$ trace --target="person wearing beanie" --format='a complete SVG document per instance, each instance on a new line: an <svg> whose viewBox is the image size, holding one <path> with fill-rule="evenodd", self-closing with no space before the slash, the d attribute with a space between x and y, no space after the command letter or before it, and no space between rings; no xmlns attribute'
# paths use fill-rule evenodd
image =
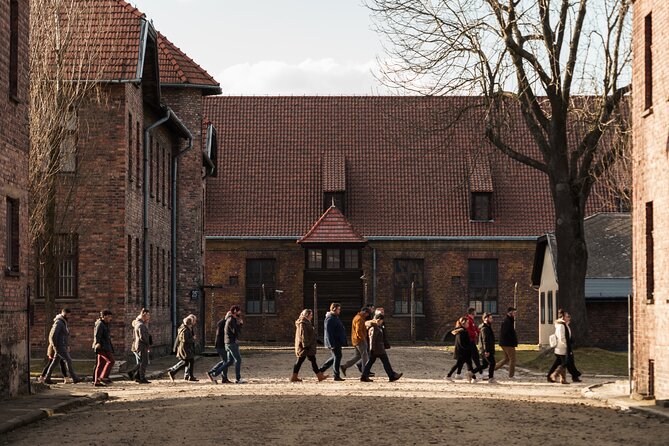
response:
<svg viewBox="0 0 669 446"><path fill-rule="evenodd" d="M394 371L390 363L386 350L391 349L385 335L384 320L384 314L377 309L372 320L365 322L365 325L368 330L368 334L370 347L370 358L364 368L360 380L364 382L372 382L369 376L371 368L377 359L380 359L388 376L390 382L399 380L403 374Z"/></svg>

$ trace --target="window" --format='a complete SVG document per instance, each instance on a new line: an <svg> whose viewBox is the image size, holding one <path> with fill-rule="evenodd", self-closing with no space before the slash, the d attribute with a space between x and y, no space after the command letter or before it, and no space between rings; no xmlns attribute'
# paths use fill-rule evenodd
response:
<svg viewBox="0 0 669 446"><path fill-rule="evenodd" d="M150 146L149 148L150 150L148 167L149 171L149 180L150 196L155 197L154 189L155 165L155 147L156 145L155 140L151 140Z"/></svg>
<svg viewBox="0 0 669 446"><path fill-rule="evenodd" d="M326 249L327 258L326 267L329 269L340 269L340 249Z"/></svg>
<svg viewBox="0 0 669 446"><path fill-rule="evenodd" d="M547 294L547 305L548 319L548 323L551 324L554 322L554 316L553 295L553 291L548 291Z"/></svg>
<svg viewBox="0 0 669 446"><path fill-rule="evenodd" d="M18 0L10 0L9 4L10 10L9 22L10 30L9 53L9 94L12 99L18 100L18 69L19 61L18 57L19 49L19 19Z"/></svg>
<svg viewBox="0 0 669 446"><path fill-rule="evenodd" d="M644 68L645 90L645 109L651 108L653 104L653 81L652 50L652 16L650 13L645 16L644 23Z"/></svg>
<svg viewBox="0 0 669 446"><path fill-rule="evenodd" d="M325 192L323 195L324 202L323 203L323 209L324 211L331 207L334 204L337 209L343 214L345 214L345 192Z"/></svg>
<svg viewBox="0 0 669 446"><path fill-rule="evenodd" d="M18 275L20 271L20 230L19 225L20 205L19 200L8 197L6 201L6 275Z"/></svg>
<svg viewBox="0 0 669 446"><path fill-rule="evenodd" d="M541 324L545 324L546 318L545 309L546 311L545 292L541 292L540 295L540 318Z"/></svg>
<svg viewBox="0 0 669 446"><path fill-rule="evenodd" d="M322 269L322 251L319 249L307 249L307 265L308 269Z"/></svg>
<svg viewBox="0 0 669 446"><path fill-rule="evenodd" d="M359 250L355 249L345 249L345 269L359 269Z"/></svg>
<svg viewBox="0 0 669 446"><path fill-rule="evenodd" d="M162 192L161 180L162 172L162 164L161 159L162 151L162 147L159 142L156 146L156 158L155 163L156 173L155 178L156 184L155 188L156 200L159 204L162 199L161 191Z"/></svg>
<svg viewBox="0 0 669 446"><path fill-rule="evenodd" d="M135 143L135 149L136 171L136 180L137 178L136 184L137 188L141 188L142 180L141 176L142 174L142 152L141 148L140 129L139 121L136 121L135 128L136 132Z"/></svg>
<svg viewBox="0 0 669 446"><path fill-rule="evenodd" d="M127 130L128 136L128 180L133 182L133 159L134 155L133 150L134 149L133 142L133 124L132 115L130 112L128 115L128 126Z"/></svg>
<svg viewBox="0 0 669 446"><path fill-rule="evenodd" d="M149 278L148 276L149 284L148 294L149 306L153 305L153 289L154 291L153 283L154 263L153 250L153 246L154 245L150 244L149 257Z"/></svg>
<svg viewBox="0 0 669 446"><path fill-rule="evenodd" d="M56 269L56 275L52 283L55 296L56 299L78 298L78 234L57 234L51 248ZM46 266L45 259L41 258L39 262L38 275L37 280L39 297L44 299L46 290L46 282L49 276L46 272L45 268Z"/></svg>
<svg viewBox="0 0 669 446"><path fill-rule="evenodd" d="M135 299L135 303L139 305L141 301L143 292L141 285L141 266L140 241L138 237L135 240Z"/></svg>
<svg viewBox="0 0 669 446"><path fill-rule="evenodd" d="M492 200L492 193L487 193L475 192L471 194L471 219L475 221L488 221L492 220L492 214L491 210Z"/></svg>
<svg viewBox="0 0 669 446"><path fill-rule="evenodd" d="M71 173L76 171L76 158L78 116L76 110L69 110L65 119L62 137L60 144L60 172L67 173Z"/></svg>
<svg viewBox="0 0 669 446"><path fill-rule="evenodd" d="M133 285L132 276L132 271L133 273L132 264L132 238L129 234L127 237L127 298L126 302L131 302L133 293L132 292L132 283Z"/></svg>
<svg viewBox="0 0 669 446"><path fill-rule="evenodd" d="M415 312L419 314L423 314L424 290L424 263L423 259L394 259L394 276L393 280L394 288L394 310L395 314L407 314L411 313L410 302L411 304L411 286L413 282L415 286Z"/></svg>
<svg viewBox="0 0 669 446"><path fill-rule="evenodd" d="M171 287L171 262L172 262L171 258L171 254L169 250L168 250L166 256L167 254L167 284L166 297L167 305L170 305L171 301L172 292Z"/></svg>
<svg viewBox="0 0 669 446"><path fill-rule="evenodd" d="M166 182L167 172L169 168L169 151L163 152L163 163L162 180L163 184L162 193L162 198L163 206L167 205L166 204L167 198L167 191L169 188L169 184Z"/></svg>
<svg viewBox="0 0 669 446"><path fill-rule="evenodd" d="M276 263L274 259L248 259L246 267L246 312L250 314L257 314L261 313L261 302L264 301L264 313L276 313L275 296L275 277Z"/></svg>
<svg viewBox="0 0 669 446"><path fill-rule="evenodd" d="M646 203L645 226L646 230L645 234L646 248L645 252L646 256L646 295L647 303L652 303L654 300L654 233L653 201Z"/></svg>
<svg viewBox="0 0 669 446"><path fill-rule="evenodd" d="M476 308L477 314L488 312L496 314L498 311L498 263L497 259L471 259L468 264L469 306Z"/></svg>

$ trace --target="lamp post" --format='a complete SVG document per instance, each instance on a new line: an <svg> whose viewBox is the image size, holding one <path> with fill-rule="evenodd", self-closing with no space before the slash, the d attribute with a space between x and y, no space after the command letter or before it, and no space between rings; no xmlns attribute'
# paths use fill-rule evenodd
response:
<svg viewBox="0 0 669 446"><path fill-rule="evenodd" d="M314 283L313 288L313 321L314 329L316 334L316 338L318 338L318 322L317 301L317 285L318 284Z"/></svg>
<svg viewBox="0 0 669 446"><path fill-rule="evenodd" d="M265 301L266 297L265 292L265 284L263 283L261 287L262 289L260 306L261 312L262 335L262 340L264 344L266 341L266 337L265 328L266 324L265 309Z"/></svg>
<svg viewBox="0 0 669 446"><path fill-rule="evenodd" d="M411 340L415 345L416 339L416 323L415 316L416 318L415 305L415 281L412 281L411 286L410 310L411 330Z"/></svg>

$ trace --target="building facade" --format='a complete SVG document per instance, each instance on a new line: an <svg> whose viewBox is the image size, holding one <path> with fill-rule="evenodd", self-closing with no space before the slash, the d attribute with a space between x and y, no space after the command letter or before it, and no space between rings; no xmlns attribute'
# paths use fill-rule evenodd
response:
<svg viewBox="0 0 669 446"><path fill-rule="evenodd" d="M669 243L663 235L669 224L669 181L666 175L669 163L666 139L669 108L666 99L669 88L669 55L667 51L669 15L669 4L659 0L636 0L634 4L633 27L633 80L634 89L632 114L633 118L633 205L634 289L632 363L633 392L660 401L669 399L669 340L664 334L669 331Z"/></svg>
<svg viewBox="0 0 669 446"><path fill-rule="evenodd" d="M29 257L28 220L28 193L29 125L28 107L29 101L28 59L29 31L29 2L25 0L12 0L0 2L0 93L0 190L3 200L0 213L0 236L3 242L0 246L0 254L4 260L4 271L0 276L0 400L27 391L29 385L28 334Z"/></svg>
<svg viewBox="0 0 669 446"><path fill-rule="evenodd" d="M477 98L453 97L218 97L205 99L205 114L217 128L226 128L219 136L219 176L207 186L206 337L212 339L217 321L232 304L240 304L246 310L245 340L291 341L294 331L294 321L302 308L317 307L319 327L331 301L344 303L343 323L349 329L352 316L366 301L385 308L389 336L395 341L412 339L440 341L447 337L455 322L471 305L481 312L494 312L498 325L509 306L518 307L517 328L522 342L537 343L537 301L530 279L537 237L553 228L553 209L547 180L541 173L515 162L493 149L484 138L484 120L476 106ZM520 149L531 155L536 152L519 116L508 125ZM321 238L313 240L324 220L332 220L332 206L345 220ZM349 226L359 239L341 236ZM591 212L607 208L596 203L589 206Z"/></svg>
<svg viewBox="0 0 669 446"><path fill-rule="evenodd" d="M584 224L585 235L588 251L588 266L585 283L586 308L591 346L616 350L626 350L628 346L628 301L632 291L632 254L631 215L627 213L602 213L586 218ZM538 291L538 317L539 345L545 348L549 348L549 336L555 332L555 322L561 304L559 298L559 285L557 279L557 246L554 232L539 238L532 275L532 284ZM572 313L572 320L581 316ZM578 339L574 339L575 345L579 345Z"/></svg>
<svg viewBox="0 0 669 446"><path fill-rule="evenodd" d="M101 66L97 72L103 101L87 101L76 108L76 155L71 162L62 162L59 189L59 239L66 248L57 251L56 308L69 307L72 311L70 326L70 344L75 355L91 354L92 325L101 309L109 309L115 314L111 329L117 355L129 351L132 340L131 322L143 307L150 309L153 350L156 354L169 352L180 321L189 313L196 312L203 271L202 214L205 178L213 172L203 149L206 145L201 109L202 95L221 92L215 80L157 31L140 11L121 0L81 2L95 26L111 27L104 37L115 40L102 47L110 50L101 55ZM45 315L40 270L41 260L37 258L35 276L33 344L39 356L46 347L45 336L54 315Z"/></svg>

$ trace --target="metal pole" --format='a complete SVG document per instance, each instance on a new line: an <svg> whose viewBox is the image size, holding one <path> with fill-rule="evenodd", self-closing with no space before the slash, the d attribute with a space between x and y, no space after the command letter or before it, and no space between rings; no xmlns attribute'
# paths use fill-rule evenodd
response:
<svg viewBox="0 0 669 446"><path fill-rule="evenodd" d="M313 288L313 316L314 314L313 321L314 329L316 334L316 338L318 338L318 327L317 296L317 285L318 284L314 283Z"/></svg>
<svg viewBox="0 0 669 446"><path fill-rule="evenodd" d="M264 344L266 340L265 327L265 310L264 305L265 307L265 285L263 282L262 287L262 291L260 307L261 306L262 329L262 338Z"/></svg>
<svg viewBox="0 0 669 446"><path fill-rule="evenodd" d="M416 282L412 281L411 286L410 310L411 324L411 340L414 345L416 341L416 337L415 306L415 283Z"/></svg>
<svg viewBox="0 0 669 446"><path fill-rule="evenodd" d="M633 372L632 368L633 366L632 357L633 353L632 346L633 327L632 308L632 297L631 293L628 297L628 372L629 390L629 394L632 395L633 385L633 378L632 376Z"/></svg>

